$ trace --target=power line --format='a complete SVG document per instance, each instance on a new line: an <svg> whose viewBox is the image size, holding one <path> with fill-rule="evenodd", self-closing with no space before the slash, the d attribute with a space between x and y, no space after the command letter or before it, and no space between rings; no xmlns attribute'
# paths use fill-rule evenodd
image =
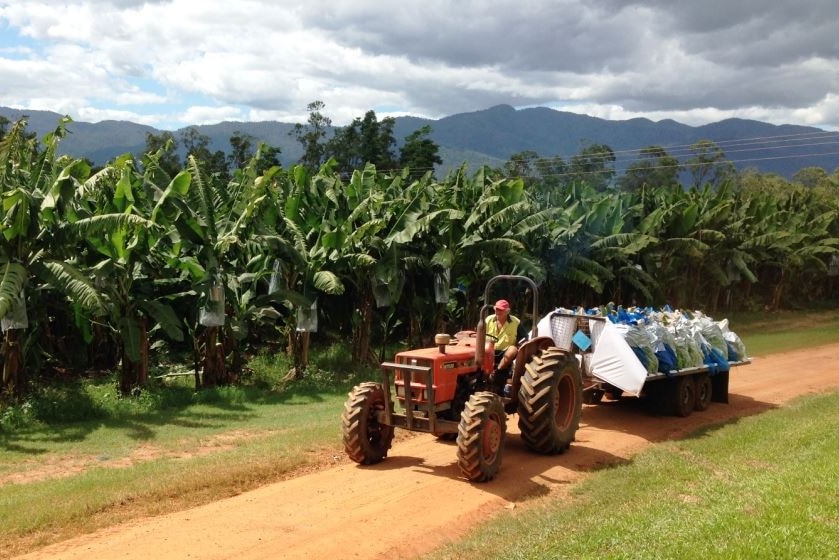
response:
<svg viewBox="0 0 839 560"><path fill-rule="evenodd" d="M839 144L839 132L822 131L715 141L708 139L710 149L719 148L722 152L724 158L727 153L758 153L762 151L806 148ZM652 160L656 158L640 159L644 151L654 147L661 148L667 156L673 157L700 156L703 152L696 150L699 142L691 144L660 145L652 144L642 148L630 148L608 152L578 153L571 156L559 154L546 157L540 156L528 162L532 164L537 161L544 164L572 162L576 158L592 163L609 163L621 169L635 162ZM839 155L837 151L816 153L790 154L776 156L754 157L705 162L679 162L682 167L694 167L711 163L741 163ZM577 176L602 173L603 170L589 172L583 171L555 174L539 175L543 177ZM435 170L435 167L418 167L411 170L422 173ZM646 169L672 168L676 165L647 166ZM398 172L402 169L381 170L383 171ZM811 140L826 140L812 143Z"/></svg>

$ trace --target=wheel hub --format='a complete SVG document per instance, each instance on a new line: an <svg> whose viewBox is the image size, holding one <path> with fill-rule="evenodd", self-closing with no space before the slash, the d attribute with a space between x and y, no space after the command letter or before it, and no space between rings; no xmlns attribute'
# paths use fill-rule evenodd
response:
<svg viewBox="0 0 839 560"><path fill-rule="evenodd" d="M490 459L497 453L501 445L502 433L501 427L497 418L492 418L488 420L482 435L482 454L485 459Z"/></svg>
<svg viewBox="0 0 839 560"><path fill-rule="evenodd" d="M559 383L558 389L556 393L554 401L555 421L556 425L564 429L568 424L573 416L573 398L570 397L573 386L567 376L563 376Z"/></svg>

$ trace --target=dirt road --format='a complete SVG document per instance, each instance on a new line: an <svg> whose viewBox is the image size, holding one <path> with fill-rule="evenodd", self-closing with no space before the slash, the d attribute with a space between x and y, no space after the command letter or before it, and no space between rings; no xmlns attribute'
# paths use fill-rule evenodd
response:
<svg viewBox="0 0 839 560"><path fill-rule="evenodd" d="M712 403L709 410L683 418L655 416L645 411L633 397L584 408L582 425L575 443L565 455L545 457L526 452L518 434L515 415L511 417L503 465L498 477L487 484L470 484L459 478L454 444L423 435L395 444L386 461L370 468L346 464L193 509L123 525L62 542L18 558L79 560L120 559L292 559L407 558L421 555L461 535L484 519L531 496L553 492L560 498L575 481L600 466L625 460L653 442L678 438L699 427L765 411L799 395L839 388L835 359L839 352L839 344L754 359L751 365L732 370L729 404Z"/></svg>

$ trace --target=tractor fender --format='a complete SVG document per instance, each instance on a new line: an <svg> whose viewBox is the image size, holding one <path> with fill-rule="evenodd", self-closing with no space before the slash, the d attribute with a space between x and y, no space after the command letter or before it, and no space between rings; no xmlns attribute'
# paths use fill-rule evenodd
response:
<svg viewBox="0 0 839 560"><path fill-rule="evenodd" d="M517 405L518 399L518 395L521 383L521 378L525 370L525 366L530 360L533 355L555 345L553 338L546 336L539 336L526 341L519 347L514 364L513 373L511 381L512 387L511 393L512 403Z"/></svg>

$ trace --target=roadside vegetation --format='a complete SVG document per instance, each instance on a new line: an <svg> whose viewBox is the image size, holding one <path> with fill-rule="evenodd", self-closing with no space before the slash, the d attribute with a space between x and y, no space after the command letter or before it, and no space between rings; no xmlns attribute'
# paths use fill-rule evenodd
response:
<svg viewBox="0 0 839 560"><path fill-rule="evenodd" d="M27 402L4 409L0 422L0 548L8 557L86 532L144 516L161 514L228 497L269 483L346 461L340 440L339 417L348 389L358 381L373 379L378 372L372 368L355 368L345 360L346 347L335 346L330 352L313 353L311 374L304 380L284 380L289 360L283 355L259 355L252 360L252 372L237 385L195 392L188 377L164 364L147 388L133 398L120 396L115 375L52 382L33 391ZM654 459L639 459L631 465L605 469L588 482L604 500L616 500L614 488L627 500L626 513L656 498L638 489L626 493L625 481L642 475L624 469L660 469L644 478L663 480L649 489L671 488L664 479L699 454L704 454L699 471L695 465L674 479L678 484L669 491L708 503L726 503L739 470L709 488L689 478L706 476L708 470L741 469L756 462L774 465L764 476L802 469L794 444L805 436L789 437L790 447L776 445L778 434L808 429L839 402L835 397L821 408L798 404L794 417L781 416L790 424L779 433L772 418L748 432L749 446L741 445L737 430L747 422L708 430L702 438L662 444L666 451L652 451ZM839 317L834 313L814 310L736 319L731 325L744 337L750 355L761 356L773 351L779 338L793 338L798 348L839 340ZM540 513L540 527L552 523L555 516L588 517L591 527L602 527L602 511L616 511L615 504L592 502L579 510ZM823 467L814 476L830 475L832 451L811 442L806 474ZM617 539L632 527L601 534L600 539ZM653 524L666 512L656 508L646 520ZM615 551L600 542L594 543L607 557ZM732 432L727 441L716 446L717 435ZM761 448L777 448L776 455L764 456ZM460 549L442 554L462 558ZM662 548L660 557L669 557L671 549ZM513 554L499 546L498 556ZM744 463L726 458L743 456ZM496 536L488 537L494 542L506 542ZM780 477L767 488L787 480ZM793 486L786 493L799 495ZM498 526L488 531L505 531ZM577 496L589 496L589 489Z"/></svg>
<svg viewBox="0 0 839 560"><path fill-rule="evenodd" d="M836 508L836 480L839 461L839 393L803 397L782 408L720 426L710 427L682 440L657 444L633 458L629 464L603 469L572 489L570 499L538 498L517 513L489 521L464 540L439 551L428 558L551 559L617 559L650 558L674 559L787 558L833 558L839 545L839 519Z"/></svg>

